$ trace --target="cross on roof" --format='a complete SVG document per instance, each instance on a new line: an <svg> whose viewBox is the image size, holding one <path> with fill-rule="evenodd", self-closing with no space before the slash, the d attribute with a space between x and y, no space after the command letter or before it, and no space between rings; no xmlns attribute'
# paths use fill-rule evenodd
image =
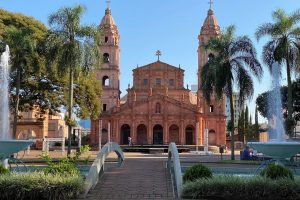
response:
<svg viewBox="0 0 300 200"><path fill-rule="evenodd" d="M159 62L159 57L162 55L160 50L157 50L156 53L157 58L158 56L158 60Z"/></svg>
<svg viewBox="0 0 300 200"><path fill-rule="evenodd" d="M209 2L208 2L210 5L210 10L212 8L213 0L209 0Z"/></svg>
<svg viewBox="0 0 300 200"><path fill-rule="evenodd" d="M107 5L107 8L110 9L110 5L111 1L109 0L106 1Z"/></svg>

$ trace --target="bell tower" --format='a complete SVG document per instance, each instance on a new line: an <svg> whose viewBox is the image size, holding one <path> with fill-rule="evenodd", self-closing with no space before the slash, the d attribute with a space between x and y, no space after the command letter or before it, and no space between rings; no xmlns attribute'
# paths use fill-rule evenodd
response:
<svg viewBox="0 0 300 200"><path fill-rule="evenodd" d="M102 88L102 97L101 97L103 113L107 112L113 107L117 105L120 98L120 55L119 38L120 40L119 32L111 13L111 9L109 7L109 1L107 7L105 11L105 15L102 19L99 28L101 32L101 37L99 46L100 52L102 55L102 64L100 70L98 71L97 78L101 80Z"/></svg>
<svg viewBox="0 0 300 200"><path fill-rule="evenodd" d="M198 88L197 95L198 101L197 105L200 112L206 114L213 113L217 111L213 96L212 96L210 105L207 104L205 99L203 97L202 93L200 89L201 83L201 72L203 67L211 56L214 56L214 52L209 52L204 49L204 45L210 38L217 37L221 34L219 26L215 16L211 7L212 2L210 0L210 8L208 11L207 16L202 27L201 28L200 33L198 36L199 43L198 50L198 74L197 72L198 78Z"/></svg>

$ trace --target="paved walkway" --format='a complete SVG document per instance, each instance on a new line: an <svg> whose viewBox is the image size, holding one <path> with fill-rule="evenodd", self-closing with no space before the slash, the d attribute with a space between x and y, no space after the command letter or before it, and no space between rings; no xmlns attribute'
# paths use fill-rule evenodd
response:
<svg viewBox="0 0 300 200"><path fill-rule="evenodd" d="M146 156L144 157L132 157L126 158L124 166L120 168L115 168L108 171L110 172L105 172L99 183L96 185L95 189L90 192L87 197L88 200L104 199L108 200L112 199L116 200L131 199L144 199L142 200L151 199L174 199L172 190L171 181L166 171L165 166L166 158L160 157L156 157Z"/></svg>

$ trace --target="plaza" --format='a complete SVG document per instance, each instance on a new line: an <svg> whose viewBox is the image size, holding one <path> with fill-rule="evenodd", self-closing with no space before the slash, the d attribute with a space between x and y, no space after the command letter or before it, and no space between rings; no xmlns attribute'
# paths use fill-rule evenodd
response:
<svg viewBox="0 0 300 200"><path fill-rule="evenodd" d="M112 1L93 2L80 0L69 0L42 3L37 0L22 2L12 0L1 3L0 16L0 200L16 199L20 200L117 199L224 199L264 200L300 199L300 100L300 4L291 0L264 2L257 0L249 2L185 1L159 0L143 1L131 0L118 2Z"/></svg>

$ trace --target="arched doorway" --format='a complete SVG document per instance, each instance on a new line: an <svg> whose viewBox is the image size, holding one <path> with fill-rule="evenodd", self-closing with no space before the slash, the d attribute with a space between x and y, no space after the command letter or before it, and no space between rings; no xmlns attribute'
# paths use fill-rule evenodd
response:
<svg viewBox="0 0 300 200"><path fill-rule="evenodd" d="M147 144L147 128L144 124L140 124L139 126L138 124L137 131L137 144L142 145Z"/></svg>
<svg viewBox="0 0 300 200"><path fill-rule="evenodd" d="M185 130L185 137L186 145L194 145L195 143L195 139L194 134L195 136L194 131L194 127L192 126L187 126Z"/></svg>
<svg viewBox="0 0 300 200"><path fill-rule="evenodd" d="M163 143L163 128L162 126L157 124L157 126L156 124L153 128L153 144L157 144L160 145L158 144L162 145Z"/></svg>
<svg viewBox="0 0 300 200"><path fill-rule="evenodd" d="M127 124L123 124L121 127L121 136L120 140L121 138L120 144L128 144L128 137L130 137L130 126Z"/></svg>
<svg viewBox="0 0 300 200"><path fill-rule="evenodd" d="M169 128L169 142L176 142L174 143L179 144L179 127L176 125L171 125Z"/></svg>
<svg viewBox="0 0 300 200"><path fill-rule="evenodd" d="M212 128L210 131L209 129L208 138L208 144L211 145L216 145L217 144L216 139L217 141L216 133Z"/></svg>
<svg viewBox="0 0 300 200"><path fill-rule="evenodd" d="M101 142L102 144L106 144L108 141L108 133L107 129L102 129Z"/></svg>

